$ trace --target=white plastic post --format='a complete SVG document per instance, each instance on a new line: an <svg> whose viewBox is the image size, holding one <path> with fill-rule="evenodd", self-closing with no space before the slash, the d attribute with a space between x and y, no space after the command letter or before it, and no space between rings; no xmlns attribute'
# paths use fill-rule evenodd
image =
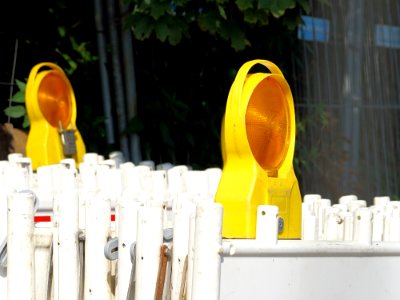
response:
<svg viewBox="0 0 400 300"><path fill-rule="evenodd" d="M325 216L325 210L331 206L331 200L329 199L317 199L315 202L316 205L317 203L317 211L316 215L318 219L318 240L324 240L326 239L324 230Z"/></svg>
<svg viewBox="0 0 400 300"><path fill-rule="evenodd" d="M70 169L76 170L76 163L74 159L72 158L65 158L60 161L60 164L64 166L65 168Z"/></svg>
<svg viewBox="0 0 400 300"><path fill-rule="evenodd" d="M184 265L186 257L188 256L189 246L190 224L190 216L194 214L196 207L193 203L189 202L183 202L180 208L175 211L174 216L174 231L172 253L172 261L171 284L171 300L180 300L179 297L182 284L185 284L187 278L183 278Z"/></svg>
<svg viewBox="0 0 400 300"><path fill-rule="evenodd" d="M318 224L316 214L315 210L314 212L315 201L321 199L321 195L317 194L307 194L303 196L302 211L302 240L316 240L318 236Z"/></svg>
<svg viewBox="0 0 400 300"><path fill-rule="evenodd" d="M8 182L9 176L9 171L11 167L11 164L7 161L0 161L0 190L5 191L9 189L9 180Z"/></svg>
<svg viewBox="0 0 400 300"><path fill-rule="evenodd" d="M196 214L195 243L195 253L193 270L192 289L191 300L208 300L219 299L220 287L221 258L220 254L220 250L222 246L222 217L223 209L221 204L205 202L197 205Z"/></svg>
<svg viewBox="0 0 400 300"><path fill-rule="evenodd" d="M99 189L101 189L110 199L112 209L116 206L117 199L121 196L122 192L122 173L121 169L118 169L114 167L111 167L102 163L98 168L96 174L98 182L97 184Z"/></svg>
<svg viewBox="0 0 400 300"><path fill-rule="evenodd" d="M303 198L303 202L305 205L304 209L305 208L308 211L312 212L314 207L314 202L317 200L321 199L321 195L317 194L305 194Z"/></svg>
<svg viewBox="0 0 400 300"><path fill-rule="evenodd" d="M367 206L366 201L364 200L354 200L349 203L348 204L348 211L353 212L353 213L360 208L366 208Z"/></svg>
<svg viewBox="0 0 400 300"><path fill-rule="evenodd" d="M62 184L59 191L54 196L54 224L57 234L55 234L54 255L54 261L53 265L57 266L54 273L54 295L56 299L78 299L79 295L79 252L78 248L79 244L78 238L79 228L79 203L76 189L75 174L75 169L59 169L57 173L61 180Z"/></svg>
<svg viewBox="0 0 400 300"><path fill-rule="evenodd" d="M99 155L97 153L93 153L91 152L89 153L85 153L83 157L83 161L86 165L87 164L95 165L99 163Z"/></svg>
<svg viewBox="0 0 400 300"><path fill-rule="evenodd" d="M378 212L373 212L372 225L372 241L374 242L378 242L383 241L384 225L384 214L381 212L376 211Z"/></svg>
<svg viewBox="0 0 400 300"><path fill-rule="evenodd" d="M386 206L389 202L390 201L390 197L388 196L375 196L373 200L374 205L381 206Z"/></svg>
<svg viewBox="0 0 400 300"><path fill-rule="evenodd" d="M355 195L344 195L340 197L338 202L339 204L343 204L347 205L351 202L356 200L359 198Z"/></svg>
<svg viewBox="0 0 400 300"><path fill-rule="evenodd" d="M200 195L205 197L208 196L209 187L208 176L207 172L205 171L198 170L194 171L195 170L189 170L183 174L184 183L185 187L185 191L193 195Z"/></svg>
<svg viewBox="0 0 400 300"><path fill-rule="evenodd" d="M110 280L109 276L110 270L110 263L104 255L104 247L110 234L110 217L111 209L110 200L100 193L89 193L85 195L86 211L86 231L85 254L85 267L84 290L84 299L105 300L111 300L111 288L109 284Z"/></svg>
<svg viewBox="0 0 400 300"><path fill-rule="evenodd" d="M116 297L117 300L126 300L127 298L129 285L132 266L130 250L132 244L136 242L138 215L138 210L142 203L136 201L133 197L126 196L122 198L118 205L118 255L117 268Z"/></svg>
<svg viewBox="0 0 400 300"><path fill-rule="evenodd" d="M214 167L216 168L209 168L205 170L207 172L208 176L209 195L214 198L217 191L220 180L222 174L222 170L220 168Z"/></svg>
<svg viewBox="0 0 400 300"><path fill-rule="evenodd" d="M371 244L372 240L372 213L369 209L365 207L361 207L355 211L354 222L354 235L353 237L354 241L365 244Z"/></svg>
<svg viewBox="0 0 400 300"><path fill-rule="evenodd" d="M23 189L32 189L32 173L33 175L32 166L32 162L31 158L27 157L15 157L12 161L11 165L12 165L19 169L23 170L24 177L23 175L24 180L23 185Z"/></svg>
<svg viewBox="0 0 400 300"><path fill-rule="evenodd" d="M400 210L398 209L393 209L391 213L391 214L386 217L385 228L385 241L398 242L400 241ZM387 230L386 232L386 228L387 226Z"/></svg>
<svg viewBox="0 0 400 300"><path fill-rule="evenodd" d="M257 209L256 237L257 242L263 245L274 245L277 243L278 235L278 212L279 210L277 206L269 205L259 205Z"/></svg>
<svg viewBox="0 0 400 300"><path fill-rule="evenodd" d="M8 293L7 300L24 299L34 299L35 295L34 270L34 245L33 241L34 223L33 217L34 215L34 206L35 196L32 192L25 191L10 194L8 198L7 251L7 274L8 280L7 289Z"/></svg>
<svg viewBox="0 0 400 300"><path fill-rule="evenodd" d="M168 192L171 194L175 194L180 193L184 191L184 187L183 174L188 171L188 167L184 165L179 165L181 166L176 166L172 168L167 171L168 187Z"/></svg>
<svg viewBox="0 0 400 300"><path fill-rule="evenodd" d="M318 236L318 224L316 216L313 215L309 213L305 215L304 213L302 225L303 223L302 229L303 227L302 234L302 240L313 241L317 240Z"/></svg>
<svg viewBox="0 0 400 300"><path fill-rule="evenodd" d="M195 209L190 216L189 233L188 259L187 281L186 292L186 294L187 300L191 300L192 298L192 293L193 273L194 266L195 248L195 242L196 236L195 238L196 231L195 233L196 223L196 209Z"/></svg>
<svg viewBox="0 0 400 300"><path fill-rule="evenodd" d="M0 254L6 246L7 240L7 194L0 184ZM0 261L0 299L6 299L7 295L6 293L7 289L7 282L6 261Z"/></svg>
<svg viewBox="0 0 400 300"><path fill-rule="evenodd" d="M36 299L59 299L55 297L51 298L48 292L52 293L48 286L51 284L52 277L51 279L51 263L52 259L51 254L51 247L53 239L53 231L51 227L34 228L35 254L35 295Z"/></svg>
<svg viewBox="0 0 400 300"><path fill-rule="evenodd" d="M166 204L167 198L167 184L168 186L167 179L167 172L164 170L157 170L151 172L152 180L152 194L153 198L156 202L160 202L164 204Z"/></svg>
<svg viewBox="0 0 400 300"><path fill-rule="evenodd" d="M153 300L155 296L156 287L160 258L160 248L163 242L163 222L162 218L163 214L162 205L157 206L152 206L140 207L138 211L137 237L136 252L136 259L135 263L136 267L135 280L135 299Z"/></svg>
<svg viewBox="0 0 400 300"><path fill-rule="evenodd" d="M343 240L346 241L352 241L353 239L353 232L354 224L353 219L354 221L354 216L352 212L343 212L342 215L343 220L344 224L344 231Z"/></svg>
<svg viewBox="0 0 400 300"><path fill-rule="evenodd" d="M325 230L324 228L326 240L333 241L339 240L339 222L341 222L341 217L340 219L339 214L340 210L337 208L331 207L328 209L326 209L325 220Z"/></svg>

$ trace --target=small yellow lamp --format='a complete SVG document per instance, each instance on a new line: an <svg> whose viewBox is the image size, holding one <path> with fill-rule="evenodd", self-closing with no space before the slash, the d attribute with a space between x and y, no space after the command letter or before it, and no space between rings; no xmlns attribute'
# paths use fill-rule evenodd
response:
<svg viewBox="0 0 400 300"><path fill-rule="evenodd" d="M27 82L25 95L27 112L30 122L30 129L27 141L26 150L26 155L32 159L32 166L34 170L43 165L58 164L63 158L73 158L78 164L82 161L85 150L85 146L81 136L76 126L76 105L74 93L71 85L67 77L61 68L55 64L47 62L43 62L36 65L32 68Z"/></svg>
<svg viewBox="0 0 400 300"><path fill-rule="evenodd" d="M295 144L295 120L293 98L288 84L279 68L270 61L262 60L253 60L244 64L239 70L229 92L222 128L221 137L222 156L224 161L223 170L217 191L215 201L223 205L224 211L222 234L224 238L255 238L256 231L257 209L258 205L275 205L279 207L279 214L283 221L283 229L279 234L279 238L290 239L301 238L301 196L298 183L293 168L293 159ZM256 65L261 65L268 69L271 73L249 73L251 68Z"/></svg>

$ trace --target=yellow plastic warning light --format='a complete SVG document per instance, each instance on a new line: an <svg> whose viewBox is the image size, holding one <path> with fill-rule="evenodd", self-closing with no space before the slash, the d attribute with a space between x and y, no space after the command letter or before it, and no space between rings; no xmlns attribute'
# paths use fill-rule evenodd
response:
<svg viewBox="0 0 400 300"><path fill-rule="evenodd" d="M222 128L221 139L222 154L224 163L223 170L217 191L215 201L223 205L224 211L222 234L226 238L255 238L256 233L257 207L261 205L275 205L279 207L279 216L283 218L283 229L279 234L279 238L288 239L301 238L301 196L299 186L293 168L293 158L295 146L295 119L293 98L288 84L279 68L271 62L266 60L252 60L244 64L239 70L229 92ZM256 65L261 65L268 69L270 73L259 72L255 73L248 73Z"/></svg>
<svg viewBox="0 0 400 300"><path fill-rule="evenodd" d="M52 63L46 62L35 65L31 70L26 87L26 103L27 111L30 122L30 128L26 148L26 155L32 159L32 166L34 170L43 165L58 164L63 158L73 158L79 164L82 160L85 151L85 146L81 136L76 126L76 105L74 93L71 85L66 75L60 67Z"/></svg>

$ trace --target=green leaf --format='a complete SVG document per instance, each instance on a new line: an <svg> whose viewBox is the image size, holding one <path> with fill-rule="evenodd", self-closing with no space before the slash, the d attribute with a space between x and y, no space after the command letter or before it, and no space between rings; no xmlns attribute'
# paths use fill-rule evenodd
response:
<svg viewBox="0 0 400 300"><path fill-rule="evenodd" d="M278 0L259 0L258 3L258 8L267 10L271 10L272 7L276 6L276 1Z"/></svg>
<svg viewBox="0 0 400 300"><path fill-rule="evenodd" d="M57 29L60 36L61 37L65 37L66 35L66 30L64 26L59 26Z"/></svg>
<svg viewBox="0 0 400 300"><path fill-rule="evenodd" d="M24 106L20 105L15 105L17 106L13 106L7 107L4 111L6 115L12 118L19 118L25 115L26 111Z"/></svg>
<svg viewBox="0 0 400 300"><path fill-rule="evenodd" d="M12 102L19 103L25 103L25 91L19 90L21 91L19 91L11 97Z"/></svg>
<svg viewBox="0 0 400 300"><path fill-rule="evenodd" d="M30 126L30 121L27 114L26 115L25 113L23 122L22 127L25 128L26 128Z"/></svg>
<svg viewBox="0 0 400 300"><path fill-rule="evenodd" d="M213 34L216 33L216 32L219 27L220 21L219 23L220 17L216 11L210 11L200 15L198 18L198 23L201 30L206 31L207 31Z"/></svg>
<svg viewBox="0 0 400 300"><path fill-rule="evenodd" d="M156 20L157 20L161 17L166 14L166 13L169 8L169 3L167 2L162 2L160 3L153 3L151 6L151 10L150 15Z"/></svg>
<svg viewBox="0 0 400 300"><path fill-rule="evenodd" d="M243 11L253 8L253 1L249 0L236 0L236 4L241 12L242 11Z"/></svg>
<svg viewBox="0 0 400 300"><path fill-rule="evenodd" d="M168 27L166 23L161 21L160 21L156 23L155 29L156 35L159 40L163 42L166 40L170 32Z"/></svg>
<svg viewBox="0 0 400 300"><path fill-rule="evenodd" d="M310 5L308 0L297 0L297 4L298 2L302 8L303 8L306 13L309 13L310 11Z"/></svg>
<svg viewBox="0 0 400 300"><path fill-rule="evenodd" d="M140 39L138 40L143 40L149 38L154 28L154 20L150 17L146 15L142 14L139 14L135 16L133 24L133 32L136 38Z"/></svg>
<svg viewBox="0 0 400 300"><path fill-rule="evenodd" d="M26 89L26 83L21 81L17 79L15 81L20 91L25 91Z"/></svg>
<svg viewBox="0 0 400 300"><path fill-rule="evenodd" d="M248 42L246 39L244 34L243 31L239 30L235 30L232 32L231 39L231 45L236 51L241 50L243 50Z"/></svg>
<svg viewBox="0 0 400 300"><path fill-rule="evenodd" d="M285 11L285 10L274 8L272 10L271 8L271 13L275 18L279 18L284 15Z"/></svg>
<svg viewBox="0 0 400 300"><path fill-rule="evenodd" d="M170 31L170 34L168 38L169 43L174 46L178 44L179 44L180 40L181 42L182 36L182 30L180 29L175 29L177 30Z"/></svg>
<svg viewBox="0 0 400 300"><path fill-rule="evenodd" d="M224 10L223 6L219 5L218 6L218 10L221 17L225 20L227 20L227 18L225 10Z"/></svg>
<svg viewBox="0 0 400 300"><path fill-rule="evenodd" d="M279 9L283 10L290 9L294 8L296 5L296 1L294 0L280 0L276 2L276 6L277 5Z"/></svg>

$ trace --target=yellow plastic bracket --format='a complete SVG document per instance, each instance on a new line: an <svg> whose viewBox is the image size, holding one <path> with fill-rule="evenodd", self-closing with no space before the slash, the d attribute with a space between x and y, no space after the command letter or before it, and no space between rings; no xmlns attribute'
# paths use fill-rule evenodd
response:
<svg viewBox="0 0 400 300"><path fill-rule="evenodd" d="M221 145L224 164L222 174L214 201L223 204L224 212L222 233L224 238L255 238L256 233L257 207L261 205L275 205L279 207L279 214L284 220L283 231L279 233L279 238L288 239L296 239L301 237L301 196L298 183L293 168L293 158L295 146L295 119L293 98L288 84L279 68L271 62L266 60L253 60L242 65L232 85L228 96L221 134ZM268 69L271 73L249 73L251 68L258 64L262 65Z"/></svg>
<svg viewBox="0 0 400 300"><path fill-rule="evenodd" d="M61 68L55 64L48 62L44 62L36 65L32 68L27 82L25 95L27 112L30 122L30 130L28 136L26 148L26 155L32 159L32 166L34 170L41 166L59 163L63 158L73 158L78 165L82 161L85 151L85 146L81 136L76 126L76 107L75 96L69 80Z"/></svg>

